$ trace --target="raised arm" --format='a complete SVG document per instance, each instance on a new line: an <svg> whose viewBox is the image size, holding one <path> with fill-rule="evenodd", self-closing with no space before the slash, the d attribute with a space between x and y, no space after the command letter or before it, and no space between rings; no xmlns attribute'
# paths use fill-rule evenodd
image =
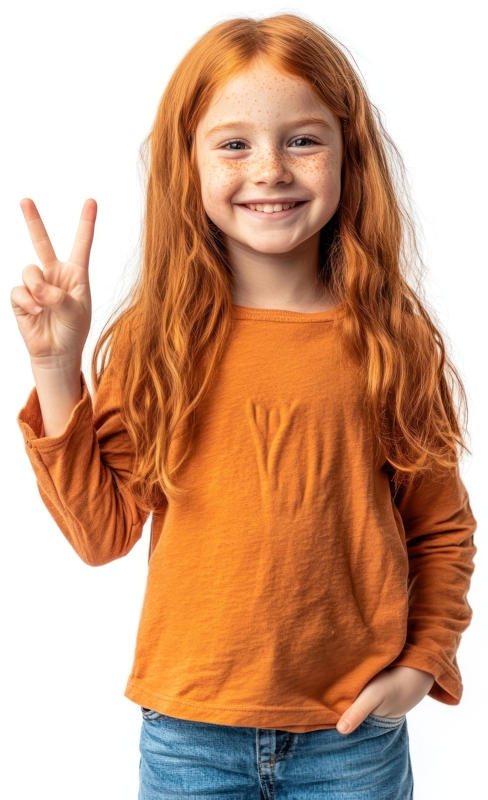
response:
<svg viewBox="0 0 488 800"><path fill-rule="evenodd" d="M22 270L23 284L11 290L12 308L31 359L35 385L17 418L42 499L61 530L81 558L88 564L99 565L125 555L140 536L147 513L141 512L127 488L127 479L132 468L132 449L128 434L121 423L119 408L120 393L116 357L111 357L93 404L80 366L84 344L89 331L91 319L91 299L88 272L97 208L93 198L84 204L70 255L65 262L58 259L38 210L30 198L23 198L21 205L31 239L43 268L31 263Z"/></svg>
<svg viewBox="0 0 488 800"><path fill-rule="evenodd" d="M24 438L26 450L36 477L38 490L42 499L58 526L82 560L95 567L126 555L140 537L148 514L140 509L126 485L132 466L133 454L129 436L120 419L118 396L119 392L115 365L111 360L102 378L93 402L83 372L79 371L80 399L74 407L63 431L55 436L44 436L42 416L36 386L31 391L25 405L18 414L17 420Z"/></svg>

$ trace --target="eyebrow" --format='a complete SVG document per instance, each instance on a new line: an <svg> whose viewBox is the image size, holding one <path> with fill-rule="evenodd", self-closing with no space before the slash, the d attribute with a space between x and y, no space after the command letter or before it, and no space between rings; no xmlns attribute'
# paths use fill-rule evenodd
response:
<svg viewBox="0 0 488 800"><path fill-rule="evenodd" d="M286 124L287 127L297 127L303 125L321 125L330 129L333 127L324 119L320 117L310 116L310 117L298 119ZM241 127L253 127L252 123L244 121L230 121L218 125L214 127L207 132L206 137L226 129Z"/></svg>

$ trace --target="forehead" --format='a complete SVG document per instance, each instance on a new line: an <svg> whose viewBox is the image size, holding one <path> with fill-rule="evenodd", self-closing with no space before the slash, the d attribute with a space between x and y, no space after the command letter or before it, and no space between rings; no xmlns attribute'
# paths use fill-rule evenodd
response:
<svg viewBox="0 0 488 800"><path fill-rule="evenodd" d="M213 127L228 122L241 121L250 125L271 126L286 124L291 120L312 116L320 118L333 126L335 115L317 95L307 81L299 77L281 72L268 64L248 68L229 79L225 84L217 89L205 113L200 120L197 129L201 136L206 136Z"/></svg>

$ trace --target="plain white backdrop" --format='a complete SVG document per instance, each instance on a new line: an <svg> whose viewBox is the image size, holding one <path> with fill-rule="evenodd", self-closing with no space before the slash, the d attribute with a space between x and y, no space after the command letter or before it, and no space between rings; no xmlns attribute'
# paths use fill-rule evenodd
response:
<svg viewBox="0 0 488 800"><path fill-rule="evenodd" d="M28 355L10 305L10 289L22 284L21 269L37 260L18 201L27 196L35 201L59 258L68 257L84 200L95 197L98 211L90 264L93 322L83 355L83 370L90 387L90 358L101 327L133 280L143 201L138 148L149 131L164 87L181 57L212 24L234 16L262 17L283 12L303 14L337 37L353 55L371 98L404 159L417 218L422 257L428 268L424 289L468 393L468 443L473 454L464 457L461 470L478 523L476 565L468 600L475 613L457 654L465 686L460 705L448 706L427 697L407 715L416 800L482 800L486 795L486 748L487 578L485 532L486 430L487 271L486 238L487 135L485 33L482 2L351 2L303 1L299 5L226 3L222 2L171 4L147 0L130 3L86 0L82 3L27 0L4 8L0 54L3 118L1 137L2 308L0 316L4 364L1 399L4 437L2 465L1 607L2 613L0 795L11 800L48 796L50 800L135 800L138 794L140 708L123 695L131 665L146 576L150 521L129 556L95 569L82 562L57 527L40 498L16 418L34 384Z"/></svg>

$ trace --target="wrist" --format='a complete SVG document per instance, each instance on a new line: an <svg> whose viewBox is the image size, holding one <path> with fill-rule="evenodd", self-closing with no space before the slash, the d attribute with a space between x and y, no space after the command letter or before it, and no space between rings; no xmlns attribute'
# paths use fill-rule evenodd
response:
<svg viewBox="0 0 488 800"><path fill-rule="evenodd" d="M33 370L39 372L44 370L48 372L69 373L75 372L81 369L82 360L81 355L73 356L57 356L31 357L31 366Z"/></svg>

